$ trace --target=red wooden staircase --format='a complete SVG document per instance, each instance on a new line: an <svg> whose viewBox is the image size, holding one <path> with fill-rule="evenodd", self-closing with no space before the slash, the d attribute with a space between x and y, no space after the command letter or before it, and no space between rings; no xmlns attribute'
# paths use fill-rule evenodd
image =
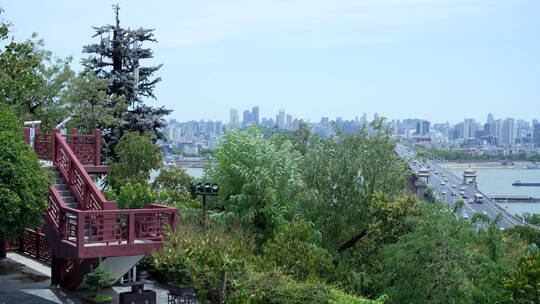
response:
<svg viewBox="0 0 540 304"><path fill-rule="evenodd" d="M167 228L177 225L178 209L150 203L145 209L118 209L116 201L107 201L91 178L88 172L106 172L108 168L101 166L99 153L101 140L101 134L98 130L92 135L75 134L63 135L56 129L50 134L38 133L33 142L34 149L41 159L52 161L52 165L46 168L54 175L54 182L51 186L48 198L48 207L44 215L46 221L44 231L52 251L51 280L53 284L60 284L69 288L75 288L80 285L85 274L98 263L99 258L103 259L110 271L119 278L133 266L146 254L161 247ZM25 129L28 144L30 142L29 131Z"/></svg>

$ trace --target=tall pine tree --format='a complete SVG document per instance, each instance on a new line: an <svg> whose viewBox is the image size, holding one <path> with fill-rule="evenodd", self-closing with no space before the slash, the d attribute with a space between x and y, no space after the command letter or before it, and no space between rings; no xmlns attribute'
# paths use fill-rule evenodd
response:
<svg viewBox="0 0 540 304"><path fill-rule="evenodd" d="M148 97L156 99L153 93L156 83L162 81L160 77L152 78L153 73L160 69L162 65L147 67L140 66L139 60L153 58L152 49L142 47L143 41L156 42L152 29L141 28L134 30L124 28L120 26L119 14L120 6L113 5L116 17L115 25L107 25L99 27L92 27L95 31L93 38L100 36L100 42L84 46L83 52L92 54L86 64L98 77L107 79L108 83L107 94L125 98L125 107L118 107L114 104L107 104L106 107L115 109L113 114L120 122L115 128L105 127L103 136L106 142L104 154L108 156L114 156L114 148L124 133L131 131L137 131L141 132L150 131L156 135L155 139L164 139L164 134L159 130L166 125L163 117L172 111L161 107L153 107L145 104L143 98Z"/></svg>

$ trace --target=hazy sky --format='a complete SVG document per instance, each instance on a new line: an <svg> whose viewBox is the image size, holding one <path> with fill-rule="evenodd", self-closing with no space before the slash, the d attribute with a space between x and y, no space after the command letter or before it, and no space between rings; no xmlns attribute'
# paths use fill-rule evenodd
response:
<svg viewBox="0 0 540 304"><path fill-rule="evenodd" d="M370 118L374 112L390 118L412 117L454 122L469 116L484 121L489 111L497 118L514 117L527 119L540 118L540 0L240 0L146 1L118 1L121 7L121 23L127 27L154 27L158 43L149 45L154 51L155 59L146 64L164 63L159 75L164 79L155 89L157 100L150 103L175 109L171 117L181 120L220 119L228 122L229 108L237 108L240 113L254 105L260 106L261 116L274 116L280 108L295 116L318 121L321 116L353 118L367 112ZM41 0L37 1L11 0L0 2L0 7L4 8L3 19L14 23L13 33L17 40L27 39L34 30L46 41L46 48L61 56L73 55L78 69L82 46L91 42L92 27L114 22L111 1Z"/></svg>

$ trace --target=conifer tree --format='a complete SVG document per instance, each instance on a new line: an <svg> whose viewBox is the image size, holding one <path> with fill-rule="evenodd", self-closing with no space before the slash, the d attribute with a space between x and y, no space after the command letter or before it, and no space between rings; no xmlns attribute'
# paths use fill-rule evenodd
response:
<svg viewBox="0 0 540 304"><path fill-rule="evenodd" d="M106 107L115 108L114 113L115 118L120 120L120 124L113 128L104 128L104 138L107 144L104 153L108 156L114 156L114 148L124 133L130 131L146 132L150 131L155 133L157 139L164 139L164 134L159 130L165 126L163 117L172 111L161 107L153 107L145 104L143 98L156 98L152 91L161 78L152 76L162 65L146 67L140 66L140 60L153 58L153 53L151 49L142 47L142 42L156 42L152 29L139 28L134 30L124 28L120 26L119 14L120 6L113 5L116 17L114 25L107 25L99 27L92 27L95 31L93 38L100 36L100 42L83 46L83 52L92 54L86 64L99 77L108 80L107 95L112 96L123 97L125 101L125 107L118 107L114 104L107 104ZM114 98L110 101L118 100Z"/></svg>

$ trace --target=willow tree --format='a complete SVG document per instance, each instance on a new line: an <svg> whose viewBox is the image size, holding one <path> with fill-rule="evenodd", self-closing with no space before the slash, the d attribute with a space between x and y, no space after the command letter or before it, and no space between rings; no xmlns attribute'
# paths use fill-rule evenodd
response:
<svg viewBox="0 0 540 304"><path fill-rule="evenodd" d="M100 41L83 47L83 52L91 54L91 58L84 64L89 68L99 77L108 80L107 95L123 97L127 105L118 108L113 99L104 106L115 109L113 115L122 122L116 127L105 126L104 131L104 138L107 143L105 154L115 156L114 148L124 133L131 131L146 132L150 131L156 134L156 139L165 139L164 134L159 130L166 125L163 117L171 112L163 107L153 107L144 103L145 98L156 98L153 92L156 84L161 81L161 77L153 77L154 73L160 69L162 65L144 67L140 65L140 60L153 58L153 53L151 49L142 47L143 42L156 42L152 29L139 28L134 30L120 26L119 12L120 8L117 4L113 6L116 15L115 24L92 28L96 31L92 38L99 37Z"/></svg>

